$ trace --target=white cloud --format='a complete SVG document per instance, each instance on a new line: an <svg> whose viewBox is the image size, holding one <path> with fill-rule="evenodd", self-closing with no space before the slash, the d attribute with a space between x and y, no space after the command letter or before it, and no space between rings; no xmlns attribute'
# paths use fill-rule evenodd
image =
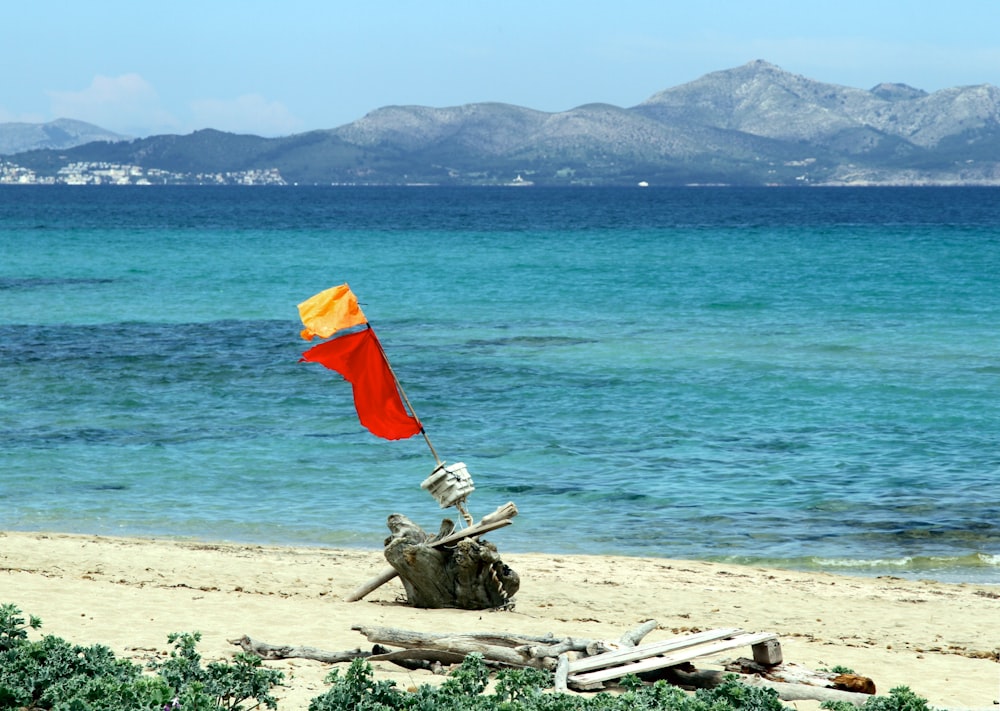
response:
<svg viewBox="0 0 1000 711"><path fill-rule="evenodd" d="M6 123L10 122L17 123L44 123L48 120L42 114L22 113L16 113L8 110L0 105L0 123Z"/></svg>
<svg viewBox="0 0 1000 711"><path fill-rule="evenodd" d="M53 118L71 118L93 123L104 128L131 135L140 136L168 133L187 133L196 129L211 128L225 131L269 136L290 134L303 129L302 122L290 113L281 102L270 101L257 94L246 94L233 99L204 99L190 102L188 115L179 117L164 108L158 93L150 83L137 73L129 73L114 77L96 75L88 88L79 91L49 92Z"/></svg>
<svg viewBox="0 0 1000 711"><path fill-rule="evenodd" d="M59 118L71 118L89 122L110 130L136 135L177 131L180 123L170 113L163 109L156 91L144 78L134 72L116 77L95 76L90 86L80 91L48 92L52 107L52 116Z"/></svg>
<svg viewBox="0 0 1000 711"><path fill-rule="evenodd" d="M271 136L287 135L303 129L302 122L290 113L282 103L268 100L257 94L246 94L230 100L216 99L205 99L192 102L191 107L196 125L200 128L213 128L229 132Z"/></svg>

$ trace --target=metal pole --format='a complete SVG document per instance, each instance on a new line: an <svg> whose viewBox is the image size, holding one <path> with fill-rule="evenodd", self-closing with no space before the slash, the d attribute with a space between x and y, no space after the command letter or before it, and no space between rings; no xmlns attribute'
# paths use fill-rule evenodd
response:
<svg viewBox="0 0 1000 711"><path fill-rule="evenodd" d="M426 442L438 466L443 465L443 461L439 457L426 432L421 421L417 415L388 359L380 341L369 323L367 325L367 329L371 330L379 349L388 368L393 377L396 386L412 417L417 421L420 426L420 431Z"/></svg>

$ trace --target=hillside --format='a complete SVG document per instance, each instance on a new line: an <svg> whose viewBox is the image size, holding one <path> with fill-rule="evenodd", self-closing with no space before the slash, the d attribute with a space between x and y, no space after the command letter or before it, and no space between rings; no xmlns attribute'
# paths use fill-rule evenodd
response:
<svg viewBox="0 0 1000 711"><path fill-rule="evenodd" d="M47 123L41 124L21 122L0 123L0 156L38 149L47 149L60 150L98 141L118 141L125 140L129 137L111 132L89 123L68 119L58 119Z"/></svg>
<svg viewBox="0 0 1000 711"><path fill-rule="evenodd" d="M1000 184L1000 89L991 85L957 87L930 93L905 85L884 83L865 90L818 82L759 60L656 93L639 105L627 108L594 103L555 113L498 103L478 103L455 107L387 106L342 127L271 139L204 130L184 136L157 136L131 141L92 143L62 151L36 150L8 156L8 160L42 175L52 175L69 162L103 161L184 173L277 169L287 183L394 183L503 184L520 175L536 184L692 184Z"/></svg>

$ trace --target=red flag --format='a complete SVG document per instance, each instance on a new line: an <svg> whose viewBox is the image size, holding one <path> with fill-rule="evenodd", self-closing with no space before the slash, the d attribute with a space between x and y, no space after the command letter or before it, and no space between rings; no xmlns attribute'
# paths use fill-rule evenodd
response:
<svg viewBox="0 0 1000 711"><path fill-rule="evenodd" d="M367 328L362 331L334 338L310 349L303 354L302 360L319 363L326 367L339 373L352 384L355 405L361 424L377 436L392 440L408 438L420 432L421 426L418 420L407 412L400 397L396 382L373 330Z"/></svg>

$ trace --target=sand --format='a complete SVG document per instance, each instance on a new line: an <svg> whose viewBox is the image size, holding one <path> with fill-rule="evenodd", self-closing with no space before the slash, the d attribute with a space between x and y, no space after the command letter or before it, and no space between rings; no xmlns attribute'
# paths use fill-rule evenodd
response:
<svg viewBox="0 0 1000 711"><path fill-rule="evenodd" d="M651 618L661 626L643 641L652 642L687 630L733 627L779 634L785 660L818 669L842 665L874 680L881 694L903 684L939 707L994 708L1000 694L1000 587L887 578L861 578L662 559L540 554L504 554L504 561L518 572L522 582L513 611L418 610L407 605L398 579L388 583L357 603L344 602L343 597L387 566L380 551L299 548L0 531L0 599L42 619L42 632L82 644L104 643L117 654L142 662L169 649L166 636L172 632L201 632L200 650L206 661L227 658L237 649L227 641L245 635L264 642L343 650L370 646L352 625L383 625L421 631L508 632L611 639ZM286 673L285 686L277 690L280 710L299 711L327 688L323 681L331 667L305 659L265 663ZM388 663L378 663L375 673L404 687L439 680L428 672L409 672ZM817 702L791 702L796 709L818 709ZM502 532L490 537L503 551ZM718 668L710 661L698 660L700 668Z"/></svg>

